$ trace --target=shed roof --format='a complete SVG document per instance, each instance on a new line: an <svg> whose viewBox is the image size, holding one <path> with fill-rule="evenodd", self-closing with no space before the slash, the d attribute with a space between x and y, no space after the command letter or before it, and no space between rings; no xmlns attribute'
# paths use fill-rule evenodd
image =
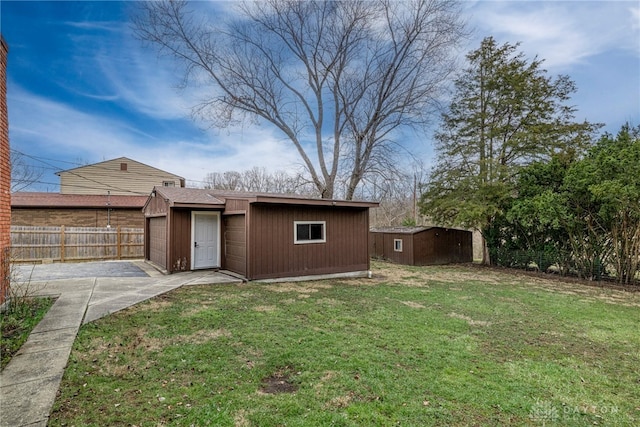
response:
<svg viewBox="0 0 640 427"><path fill-rule="evenodd" d="M11 195L11 206L15 208L102 208L106 207L117 208L130 208L141 209L147 200L147 196L104 195L84 195L38 192L16 192Z"/></svg>
<svg viewBox="0 0 640 427"><path fill-rule="evenodd" d="M369 230L372 232L384 233L407 234L414 234L433 228L432 226L426 227L423 226L419 227L403 227L397 226L399 227L376 227Z"/></svg>
<svg viewBox="0 0 640 427"><path fill-rule="evenodd" d="M270 193L230 191L226 190L201 189L174 187L155 187L154 192L168 200L171 206L194 205L203 205L212 207L218 205L222 207L226 204L226 199L235 199L246 200L250 203L303 205L318 206L355 207L362 208L377 207L379 202L353 201L331 199L311 198L298 195Z"/></svg>
<svg viewBox="0 0 640 427"><path fill-rule="evenodd" d="M416 234L427 230L436 228L441 229L448 230L452 230L469 231L469 230L458 228L452 227L430 226L406 227L399 226L395 227L372 227L369 232L382 233L409 234Z"/></svg>
<svg viewBox="0 0 640 427"><path fill-rule="evenodd" d="M152 194L160 195L170 202L170 205L206 205L219 206L224 207L225 201L215 196L208 190L178 187L155 187Z"/></svg>

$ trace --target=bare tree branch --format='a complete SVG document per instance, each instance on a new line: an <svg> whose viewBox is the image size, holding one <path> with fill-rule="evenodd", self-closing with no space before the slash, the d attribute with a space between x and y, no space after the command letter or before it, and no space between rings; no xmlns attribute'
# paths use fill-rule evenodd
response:
<svg viewBox="0 0 640 427"><path fill-rule="evenodd" d="M221 128L244 118L261 119L277 127L291 142L298 152L311 179L322 197L334 198L339 175L348 175L349 179L344 195L350 200L365 175L381 168L388 158L398 155L393 149L400 127L421 127L425 124L452 69L451 50L465 34L458 4L455 0L414 0L402 2L387 0L361 1L301 1L271 0L241 3L234 19L218 19L200 14L197 18L186 1L164 1L143 3L134 19L136 36L181 61L185 71L185 83L205 84L212 88L196 111L201 117Z"/></svg>

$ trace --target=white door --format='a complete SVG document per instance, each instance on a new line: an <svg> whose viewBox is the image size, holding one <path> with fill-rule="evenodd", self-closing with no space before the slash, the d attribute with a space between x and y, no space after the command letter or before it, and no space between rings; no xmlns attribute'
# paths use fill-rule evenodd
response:
<svg viewBox="0 0 640 427"><path fill-rule="evenodd" d="M192 269L202 269L220 267L219 252L219 213L201 212L192 212Z"/></svg>

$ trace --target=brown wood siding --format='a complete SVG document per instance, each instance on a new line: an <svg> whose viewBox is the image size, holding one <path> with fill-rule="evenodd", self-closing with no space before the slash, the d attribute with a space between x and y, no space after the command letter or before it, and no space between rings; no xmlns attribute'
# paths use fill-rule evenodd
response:
<svg viewBox="0 0 640 427"><path fill-rule="evenodd" d="M139 228L143 228L144 224L144 215L140 209L112 208L109 214L106 209L85 208L69 208L65 209L59 208L54 209L30 208L12 208L12 225L19 226L57 226L86 227L104 227L109 223L112 227Z"/></svg>
<svg viewBox="0 0 640 427"><path fill-rule="evenodd" d="M438 228L432 228L416 235L417 242L416 246L416 265L432 265L452 263L472 262L472 233L468 231L454 229Z"/></svg>
<svg viewBox="0 0 640 427"><path fill-rule="evenodd" d="M371 256L406 265L431 265L466 262L472 262L472 233L468 231L435 227L412 234L406 233L382 232L372 232L370 236L370 252ZM394 251L394 239L403 239L403 252Z"/></svg>
<svg viewBox="0 0 640 427"><path fill-rule="evenodd" d="M230 215L223 217L223 233L224 237L223 244L223 268L245 276L247 275L246 240L246 215Z"/></svg>
<svg viewBox="0 0 640 427"><path fill-rule="evenodd" d="M149 223L148 227L149 235L148 241L149 247L149 260L161 267L167 269L167 259L166 255L167 243L166 235L167 225L166 227L167 221L166 217L154 217L148 219Z"/></svg>
<svg viewBox="0 0 640 427"><path fill-rule="evenodd" d="M377 236L373 238L379 243L376 247L377 252L375 256L397 263L403 264L412 265L414 261L413 240L413 235L400 233L371 233ZM402 251L400 252L394 250L394 241L397 239L402 240Z"/></svg>
<svg viewBox="0 0 640 427"><path fill-rule="evenodd" d="M169 206L168 201L167 201L161 197L150 197L148 201L144 208L144 214L147 216L163 216L168 214Z"/></svg>
<svg viewBox="0 0 640 427"><path fill-rule="evenodd" d="M173 272L191 270L191 210L172 209L171 214L171 224L169 244L169 264L168 271Z"/></svg>
<svg viewBox="0 0 640 427"><path fill-rule="evenodd" d="M225 201L225 211L228 212L242 212L242 211L246 212L249 208L249 202L246 200L235 199L227 198Z"/></svg>
<svg viewBox="0 0 640 427"><path fill-rule="evenodd" d="M413 262L411 265L427 265L436 264L438 263L433 261L438 258L436 242L433 238L439 229L430 229L413 234L414 244L414 250L415 250Z"/></svg>
<svg viewBox="0 0 640 427"><path fill-rule="evenodd" d="M368 209L359 208L307 207L252 204L250 208L249 237L248 252L250 256L248 278L253 280L258 279L364 271L369 269L368 240ZM326 221L326 243L294 244L294 221Z"/></svg>

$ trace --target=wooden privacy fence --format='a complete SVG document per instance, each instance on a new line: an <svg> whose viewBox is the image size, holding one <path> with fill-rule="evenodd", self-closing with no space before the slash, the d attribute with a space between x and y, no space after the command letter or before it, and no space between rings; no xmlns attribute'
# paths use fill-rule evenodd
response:
<svg viewBox="0 0 640 427"><path fill-rule="evenodd" d="M11 226L11 252L12 260L16 262L41 262L45 260L57 262L96 260L111 260L143 258L144 254L144 230L140 228L122 228L64 227L66 226L54 227Z"/></svg>

